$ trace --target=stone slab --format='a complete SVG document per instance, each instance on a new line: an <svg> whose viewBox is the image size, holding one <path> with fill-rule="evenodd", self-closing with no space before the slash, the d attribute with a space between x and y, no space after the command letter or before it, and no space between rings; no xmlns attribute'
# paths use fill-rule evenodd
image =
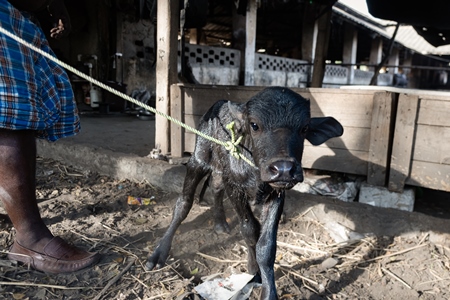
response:
<svg viewBox="0 0 450 300"><path fill-rule="evenodd" d="M367 204L378 207L391 208L412 212L414 208L415 194L413 188L405 188L402 193L392 192L384 187L374 186L363 182L360 189L359 202Z"/></svg>

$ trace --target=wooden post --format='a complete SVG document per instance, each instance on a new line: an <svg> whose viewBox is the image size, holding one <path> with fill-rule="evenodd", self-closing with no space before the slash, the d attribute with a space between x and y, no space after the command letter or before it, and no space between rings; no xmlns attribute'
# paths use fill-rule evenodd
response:
<svg viewBox="0 0 450 300"><path fill-rule="evenodd" d="M372 65L377 65L381 62L382 58L383 42L383 41L380 37L376 37L372 42L371 46L370 59L369 63ZM375 67L371 67L373 66L369 67L369 70L374 71L375 69Z"/></svg>
<svg viewBox="0 0 450 300"><path fill-rule="evenodd" d="M327 7L323 6L326 11L319 17L318 22L318 30L317 43L314 61L314 66L311 84L311 87L322 87L322 84L325 72L325 62L328 50L329 38L331 25L330 23L332 12L331 7Z"/></svg>
<svg viewBox="0 0 450 300"><path fill-rule="evenodd" d="M414 134L416 127L417 112L419 105L419 97L415 95L402 94L399 95L397 114L392 153L392 159L390 165L390 170L388 187L390 191L399 192L403 192L403 190L406 180L410 173L411 162L414 139Z"/></svg>
<svg viewBox="0 0 450 300"><path fill-rule="evenodd" d="M178 84L174 84L170 86L171 94L171 105L170 109L172 117L184 123L184 91L184 87ZM175 124L171 124L171 144L171 155L175 158L179 158L183 156L185 143L184 140L185 133L185 129L179 125Z"/></svg>
<svg viewBox="0 0 450 300"><path fill-rule="evenodd" d="M354 26L348 23L345 23L344 41L343 56L343 63L352 65L348 67L349 73L348 80L348 84L352 84L354 80L354 64L356 64L357 46L357 31Z"/></svg>
<svg viewBox="0 0 450 300"><path fill-rule="evenodd" d="M254 85L254 77L255 57L256 37L257 15L257 0L249 0L246 17L246 36L245 59L245 85L250 86Z"/></svg>
<svg viewBox="0 0 450 300"><path fill-rule="evenodd" d="M174 1L158 0L157 5L157 44L156 83L156 109L159 111L169 115L170 101L170 86L177 82L177 41L179 18L179 1ZM155 122L155 146L161 150L162 154L168 154L170 150L170 124L168 120L162 116L156 115Z"/></svg>
<svg viewBox="0 0 450 300"><path fill-rule="evenodd" d="M318 29L316 19L315 21L316 10L317 10L315 5L305 2L305 11L303 16L302 29L302 59L307 61L311 63L314 61L315 50L317 41L317 33Z"/></svg>
<svg viewBox="0 0 450 300"><path fill-rule="evenodd" d="M122 85L124 80L123 59L123 29L122 31L123 23L123 13L119 12L116 15L116 39L117 37L116 44L116 51L115 56L114 58L116 62L116 66L115 81L121 83Z"/></svg>
<svg viewBox="0 0 450 300"><path fill-rule="evenodd" d="M394 47L388 61L388 65L391 66L389 69L388 73L390 74L394 74L398 73L399 69L398 67L399 63L399 49ZM394 66L396 67L391 67Z"/></svg>
<svg viewBox="0 0 450 300"><path fill-rule="evenodd" d="M302 30L302 40L301 44L302 52L302 59L307 61L311 64L313 64L314 60L317 42L318 23L315 19L317 7L313 4L307 2L305 5L305 9L303 17ZM308 66L308 70L307 86L311 86L310 85L313 69L312 65Z"/></svg>
<svg viewBox="0 0 450 300"><path fill-rule="evenodd" d="M239 85L245 85L245 56L246 38L246 34L245 29L246 19L244 15L238 14L235 5L233 5L232 18L232 48L239 50L241 54L240 56L239 69Z"/></svg>
<svg viewBox="0 0 450 300"><path fill-rule="evenodd" d="M367 182L372 185L382 186L386 186L390 160L390 156L392 149L393 124L395 117L395 108L396 94L391 92L376 92L374 96L371 127L370 145L368 159L368 169Z"/></svg>

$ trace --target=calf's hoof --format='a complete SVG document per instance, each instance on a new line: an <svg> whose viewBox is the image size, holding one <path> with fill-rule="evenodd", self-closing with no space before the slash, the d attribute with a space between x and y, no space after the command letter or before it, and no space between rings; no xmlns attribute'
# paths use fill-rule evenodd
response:
<svg viewBox="0 0 450 300"><path fill-rule="evenodd" d="M225 220L224 222L220 222L215 224L214 229L214 231L218 234L230 234L230 229L228 224Z"/></svg>

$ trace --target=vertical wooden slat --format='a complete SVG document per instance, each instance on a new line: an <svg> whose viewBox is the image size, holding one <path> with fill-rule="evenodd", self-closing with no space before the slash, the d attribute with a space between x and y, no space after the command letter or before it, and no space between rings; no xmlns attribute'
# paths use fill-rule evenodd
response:
<svg viewBox="0 0 450 300"><path fill-rule="evenodd" d="M331 8L326 8L323 5L322 8L327 10L317 21L318 26L317 41L315 49L314 64L312 78L311 83L311 87L322 87L324 75L325 75L325 61L328 50L331 28L331 20L332 12Z"/></svg>
<svg viewBox="0 0 450 300"><path fill-rule="evenodd" d="M371 133L368 160L368 169L367 182L370 184L380 186L385 186L387 179L388 164L390 151L391 132L392 124L393 103L395 95L390 92L376 92L374 96L372 116Z"/></svg>
<svg viewBox="0 0 450 300"><path fill-rule="evenodd" d="M171 99L171 105L170 109L172 117L184 123L184 92L180 91L183 87L177 84L173 84L171 87L171 91L170 95ZM184 147L184 129L179 125L172 123L170 127L171 131L171 151L172 157L182 157L185 150Z"/></svg>
<svg viewBox="0 0 450 300"><path fill-rule="evenodd" d="M246 15L246 36L245 59L245 85L250 86L254 85L255 54L256 37L257 15L257 0L249 0L248 3L248 9Z"/></svg>
<svg viewBox="0 0 450 300"><path fill-rule="evenodd" d="M170 99L170 85L177 82L177 41L179 18L179 1L174 1L158 0L157 5L157 19L158 23L157 30L157 36L156 91L156 109L161 112L169 115ZM162 154L167 154L170 150L170 124L167 119L157 114L155 120L155 145L161 149Z"/></svg>
<svg viewBox="0 0 450 300"><path fill-rule="evenodd" d="M390 171L388 187L390 191L401 192L403 191L404 185L410 171L412 152L414 140L414 135L418 111L419 101L419 97L416 95L400 94L398 104L393 145L392 156L390 166Z"/></svg>
<svg viewBox="0 0 450 300"><path fill-rule="evenodd" d="M233 48L240 51L240 53L245 53L246 43L246 17L238 13L235 5L233 5L232 12L232 42ZM245 55L240 55L239 66L239 85L245 85L245 59L246 59Z"/></svg>

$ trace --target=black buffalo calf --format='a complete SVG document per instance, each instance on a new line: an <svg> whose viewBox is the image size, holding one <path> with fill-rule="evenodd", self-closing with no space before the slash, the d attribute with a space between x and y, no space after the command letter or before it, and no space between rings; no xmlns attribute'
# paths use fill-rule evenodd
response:
<svg viewBox="0 0 450 300"><path fill-rule="evenodd" d="M276 289L273 269L276 251L276 240L279 220L283 210L284 198L284 191L291 188L297 183L303 181L303 173L301 162L305 138L314 145L319 145L331 138L342 135L343 129L340 123L331 117L310 118L310 102L291 90L280 87L265 88L243 105L223 100L214 104L203 117L199 126L199 131L223 141L230 141L233 129L236 137L242 137L239 146L240 152L252 162L253 166L242 159L235 158L222 146L211 142L202 137L197 137L195 150L187 165L187 171L182 194L177 201L169 227L146 264L146 269L162 268L166 262L176 230L188 214L192 206L196 189L201 180L206 176L211 176L210 183L214 196L215 231L229 231L223 211L223 197L226 192L240 220L240 231L248 248L248 272L252 274L260 274L262 282L262 290L261 299L278 299ZM250 204L253 200L263 205L260 222L254 217ZM227 126L233 122L234 126Z"/></svg>

